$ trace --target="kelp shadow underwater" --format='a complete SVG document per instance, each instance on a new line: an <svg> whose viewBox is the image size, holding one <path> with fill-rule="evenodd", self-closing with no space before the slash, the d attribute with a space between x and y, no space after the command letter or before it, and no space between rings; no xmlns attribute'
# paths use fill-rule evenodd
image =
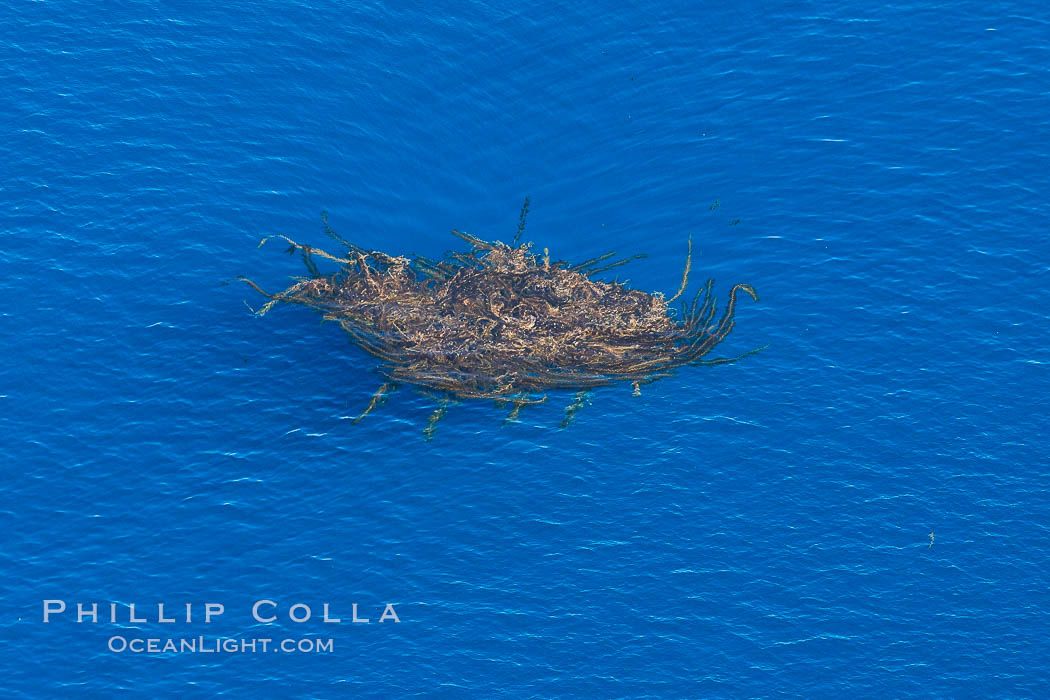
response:
<svg viewBox="0 0 1050 700"><path fill-rule="evenodd" d="M423 431L428 441L451 405L469 399L488 399L509 410L507 421L514 421L523 407L544 402L553 390L576 390L560 427L568 427L593 389L627 381L638 396L642 385L670 376L681 366L730 364L763 348L735 357L706 358L732 331L739 292L759 298L750 284L733 285L724 313L716 323L717 303L711 278L677 309L670 305L686 293L692 266L692 239L678 291L671 299L629 288L620 280L602 281L596 277L644 255L615 260L615 251L580 263L552 260L546 247L541 256L533 252L532 243L521 243L530 201L526 198L512 243L489 242L459 231L451 232L471 245L469 252L448 252L443 259L397 256L365 250L341 237L329 227L326 213L321 214L325 233L344 249L338 256L279 235L263 238L259 246L276 237L288 243L287 254L300 254L308 273L282 292L271 294L247 277L239 278L270 300L254 314L262 316L278 303L300 304L315 309L327 321L339 323L353 343L379 360L378 371L387 378L355 423L379 407L402 383L434 397L438 404ZM340 264L336 273L323 274L316 258Z"/></svg>

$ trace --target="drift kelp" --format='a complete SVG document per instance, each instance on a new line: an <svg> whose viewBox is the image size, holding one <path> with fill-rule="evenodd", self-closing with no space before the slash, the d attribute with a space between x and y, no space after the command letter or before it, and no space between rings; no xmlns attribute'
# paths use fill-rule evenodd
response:
<svg viewBox="0 0 1050 700"><path fill-rule="evenodd" d="M600 281L595 277L640 256L612 261L614 252L577 264L551 260L546 248L541 256L520 241L528 208L527 199L513 243L489 242L458 231L452 233L471 245L468 252L450 252L441 260L399 256L363 249L335 234L324 219L324 231L344 249L340 256L283 237L289 254L300 254L309 273L283 292L271 295L250 279L240 278L271 300L256 313L261 316L279 302L309 306L343 328L355 344L379 360L379 371L388 378L359 419L383 403L388 393L404 383L435 394L440 402L424 431L428 439L452 402L467 399L494 399L511 407L510 419L516 418L522 406L543 402L549 390L577 390L577 397L567 409L563 426L569 424L592 388L628 381L638 395L641 385L672 374L680 366L730 363L740 358L705 358L732 331L738 292L759 299L751 285L738 284L730 290L728 303L719 321L712 280L708 280L674 318L670 304L683 295L688 285L692 255L691 241L679 291L670 299L626 287L624 283ZM339 263L338 271L324 275L317 266L316 257Z"/></svg>

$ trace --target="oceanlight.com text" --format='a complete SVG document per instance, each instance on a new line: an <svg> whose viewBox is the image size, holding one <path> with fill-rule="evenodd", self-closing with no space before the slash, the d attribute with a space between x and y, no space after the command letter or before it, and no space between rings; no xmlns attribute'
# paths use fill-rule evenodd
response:
<svg viewBox="0 0 1050 700"><path fill-rule="evenodd" d="M334 640L330 638L313 638L307 637L294 639L205 637L155 638L127 637L120 635L114 635L107 640L107 647L110 652L121 654L223 653L230 654L251 653L334 653Z"/></svg>

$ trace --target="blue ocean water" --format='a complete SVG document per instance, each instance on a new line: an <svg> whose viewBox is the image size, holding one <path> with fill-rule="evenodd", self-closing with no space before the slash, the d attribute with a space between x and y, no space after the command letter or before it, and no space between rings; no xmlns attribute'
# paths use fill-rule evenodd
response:
<svg viewBox="0 0 1050 700"><path fill-rule="evenodd" d="M4 2L0 11L0 206L3 367L0 371L3 547L0 551L0 686L4 697L772 697L1042 697L1047 692L1050 510L1047 193L1050 189L1050 13L1042 3L632 3L619 6L397 3L94 3ZM725 353L770 347L734 365L688 369L631 397L630 388L598 390L568 430L557 429L568 395L528 410L511 426L490 403L454 406L429 443L420 435L433 402L404 390L357 426L352 423L382 379L339 329L296 307L253 318L259 297L230 279L243 274L278 289L302 267L259 239L279 232L322 247L321 210L340 234L367 248L435 255L457 246L451 228L509 241L524 196L532 197L526 237L562 258L583 260L613 249L650 256L629 266L632 287L674 293L691 233L697 274L756 286L761 302L742 301ZM111 638L332 639L331 653L140 653L110 650ZM193 622L157 623L156 603L193 607ZM75 603L100 603L100 622L76 624ZM252 620L256 600L277 602L276 624ZM43 624L42 601L66 600L68 611ZM295 603L312 606L310 622L288 621ZM201 621L206 601L226 606L214 622ZM389 602L401 621L377 622ZM319 622L324 602L341 624ZM150 618L129 623L129 602Z"/></svg>

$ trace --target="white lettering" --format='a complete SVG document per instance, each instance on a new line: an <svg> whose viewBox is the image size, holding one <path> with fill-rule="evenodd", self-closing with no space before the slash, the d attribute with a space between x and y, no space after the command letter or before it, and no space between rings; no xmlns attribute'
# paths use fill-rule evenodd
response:
<svg viewBox="0 0 1050 700"><path fill-rule="evenodd" d="M392 604L387 604L379 622L383 622L389 619L393 620L397 623L401 622Z"/></svg>
<svg viewBox="0 0 1050 700"><path fill-rule="evenodd" d="M97 610L98 606L96 602L91 605L90 612L86 612L82 603L77 603L77 622L81 623L84 617L90 616L93 623L97 623Z"/></svg>
<svg viewBox="0 0 1050 700"><path fill-rule="evenodd" d="M307 621L312 617L312 612L308 605L297 603L289 608L289 616L292 621L298 623L302 623ZM305 610L305 616L301 617L297 617L295 613L296 609L301 609Z"/></svg>
<svg viewBox="0 0 1050 700"><path fill-rule="evenodd" d="M43 600L43 622L48 624L50 615L64 612L66 609L66 603L62 600ZM55 607L56 603L58 607Z"/></svg>
<svg viewBox="0 0 1050 700"><path fill-rule="evenodd" d="M329 604L324 602L323 607L323 623L340 623L342 619L338 618L331 618L329 615Z"/></svg>
<svg viewBox="0 0 1050 700"><path fill-rule="evenodd" d="M278 617L276 615L266 618L259 617L259 608L263 605L268 605L276 607L276 602L265 599L263 600L256 601L252 608L252 614L255 620L262 623L267 623L275 621Z"/></svg>
<svg viewBox="0 0 1050 700"><path fill-rule="evenodd" d="M213 615L223 615L225 609L223 604L213 603L205 603L205 623L210 623Z"/></svg>

